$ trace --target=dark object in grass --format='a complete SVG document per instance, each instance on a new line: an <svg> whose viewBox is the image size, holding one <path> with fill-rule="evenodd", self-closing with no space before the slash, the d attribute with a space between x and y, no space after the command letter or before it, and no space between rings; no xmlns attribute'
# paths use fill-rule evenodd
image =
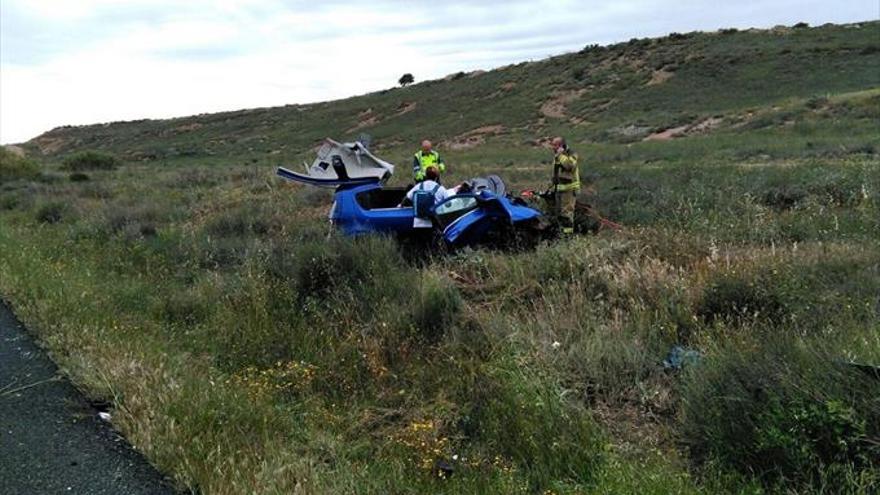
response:
<svg viewBox="0 0 880 495"><path fill-rule="evenodd" d="M664 369L671 370L679 370L687 366L691 366L699 364L702 356L698 351L692 349L688 349L677 345L672 347L666 357L662 362Z"/></svg>
<svg viewBox="0 0 880 495"><path fill-rule="evenodd" d="M69 178L71 182L83 182L88 181L91 179L90 178L87 174L79 172L74 172L69 175Z"/></svg>
<svg viewBox="0 0 880 495"><path fill-rule="evenodd" d="M764 194L761 201L764 205L782 210L789 210L795 206L807 196L806 191L796 187L784 186L768 189Z"/></svg>
<svg viewBox="0 0 880 495"><path fill-rule="evenodd" d="M853 369L857 370L876 380L880 381L880 366L877 366L863 363L859 363L848 361L840 361L841 364Z"/></svg>
<svg viewBox="0 0 880 495"><path fill-rule="evenodd" d="M805 104L806 107L812 110L817 110L828 105L830 101L827 96L815 96L808 99Z"/></svg>
<svg viewBox="0 0 880 495"><path fill-rule="evenodd" d="M454 473L454 467L447 461L442 459L438 459L434 464L433 468L433 472L436 476L441 478L446 479L450 478Z"/></svg>
<svg viewBox="0 0 880 495"><path fill-rule="evenodd" d="M140 235L144 237L153 237L157 235L157 231L156 227L152 224L142 224L139 229Z"/></svg>
<svg viewBox="0 0 880 495"><path fill-rule="evenodd" d="M58 223L62 219L65 206L61 203L46 203L37 210L36 219L38 222L51 224Z"/></svg>

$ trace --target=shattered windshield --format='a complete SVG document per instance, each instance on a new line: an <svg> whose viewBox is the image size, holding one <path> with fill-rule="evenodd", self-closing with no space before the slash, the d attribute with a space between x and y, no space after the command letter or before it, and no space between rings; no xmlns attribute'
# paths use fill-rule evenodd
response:
<svg viewBox="0 0 880 495"><path fill-rule="evenodd" d="M435 208L435 215L442 216L467 210L472 208L477 205L477 200L472 196L457 196L449 199Z"/></svg>

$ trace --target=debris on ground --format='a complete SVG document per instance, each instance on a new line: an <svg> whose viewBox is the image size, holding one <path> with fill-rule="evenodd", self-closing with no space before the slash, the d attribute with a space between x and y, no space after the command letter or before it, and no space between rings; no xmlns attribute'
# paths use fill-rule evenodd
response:
<svg viewBox="0 0 880 495"><path fill-rule="evenodd" d="M662 362L664 369L671 370L678 370L682 369L686 366L698 365L702 358L701 352L692 349L688 349L677 345L672 347L666 357Z"/></svg>

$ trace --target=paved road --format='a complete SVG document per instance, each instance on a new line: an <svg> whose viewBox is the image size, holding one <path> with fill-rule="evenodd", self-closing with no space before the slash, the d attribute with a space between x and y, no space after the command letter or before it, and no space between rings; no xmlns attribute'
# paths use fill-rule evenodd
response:
<svg viewBox="0 0 880 495"><path fill-rule="evenodd" d="M98 418L97 412L68 381L61 378L55 365L35 343L5 304L0 300L0 494L106 494L110 495L173 494L169 484L154 468L105 422Z"/></svg>

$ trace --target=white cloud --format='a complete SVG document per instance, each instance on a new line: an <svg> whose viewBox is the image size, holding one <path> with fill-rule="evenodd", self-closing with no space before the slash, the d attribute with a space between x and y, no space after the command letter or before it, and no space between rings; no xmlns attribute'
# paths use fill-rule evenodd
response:
<svg viewBox="0 0 880 495"><path fill-rule="evenodd" d="M463 70L493 67L575 49L591 43L604 43L670 32L731 26L746 27L805 21L813 23L857 21L876 16L874 0L854 0L828 7L819 0L800 2L793 0L747 0L718 8L714 2L695 0L663 4L640 0L612 3L600 1L489 1L413 2L378 0L370 3L261 0L195 0L190 2L89 0L4 0L0 5L0 142L23 141L58 125L144 118L158 118L252 107L311 102L344 97L393 86L402 73L411 72L421 81Z"/></svg>

